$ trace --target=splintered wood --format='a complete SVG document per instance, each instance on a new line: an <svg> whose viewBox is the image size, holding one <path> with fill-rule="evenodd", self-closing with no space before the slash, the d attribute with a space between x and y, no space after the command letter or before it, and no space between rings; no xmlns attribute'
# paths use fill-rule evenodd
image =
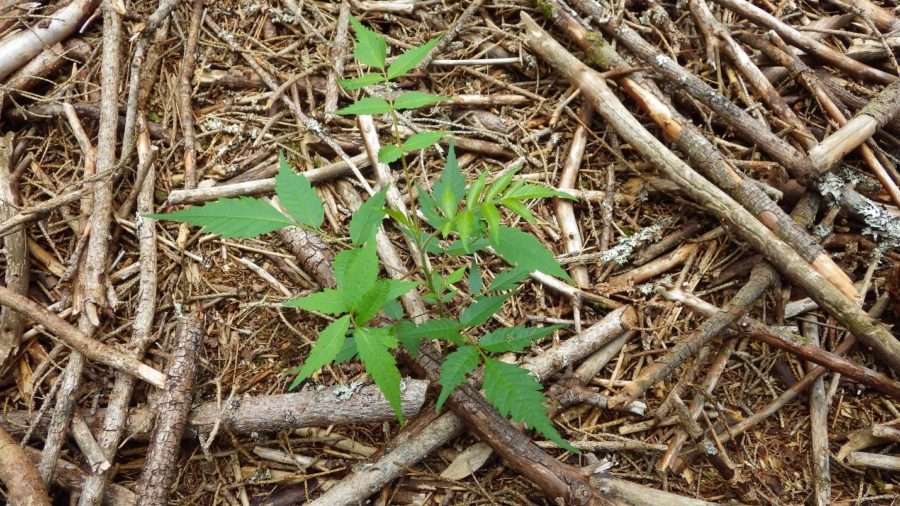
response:
<svg viewBox="0 0 900 506"><path fill-rule="evenodd" d="M539 504L543 505L888 504L900 497L900 340L895 328L900 316L900 11L897 1L605 0L343 1L0 0L0 375L5 378L0 417L0 495L11 504L281 504L346 505ZM428 338L415 350L390 346L400 365L400 399L387 399L350 347L294 389L289 387L333 316L284 306L283 301L343 284L340 252L351 245L350 216L383 187L388 218L372 225L381 278L419 283L372 318L371 327L454 318L497 283L512 295L486 322L464 330L472 345L488 332L520 325L560 327L518 352L496 353L500 366L516 363L542 385L552 426L571 444L572 453L494 409L487 366L467 374L439 413L433 407L446 379L440 365L458 344ZM430 229L422 198L438 184L452 142L465 183L529 182L558 192L503 208L490 218L538 238L571 278L507 265L500 241L459 254L450 237ZM228 199L258 198L283 211L292 204L279 192L280 152L324 204L321 230L292 225L254 239L222 237L196 227L151 219L152 215ZM360 63L358 21L386 38L385 76L406 51L433 41L408 73L385 84L378 69ZM388 103L411 91L447 97L424 108L346 116L340 110L361 99ZM447 134L433 149L404 149L404 141L439 129ZM424 242L400 223L414 223L435 235ZM347 79L374 82L356 90Z"/></svg>

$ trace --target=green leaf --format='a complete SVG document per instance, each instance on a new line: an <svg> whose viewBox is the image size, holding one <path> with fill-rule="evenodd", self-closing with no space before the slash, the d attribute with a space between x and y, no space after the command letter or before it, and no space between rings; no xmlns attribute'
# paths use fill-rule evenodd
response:
<svg viewBox="0 0 900 506"><path fill-rule="evenodd" d="M292 390L315 371L332 362L342 349L344 345L345 338L350 322L350 318L348 314L333 322L322 331L310 352L299 373L290 387Z"/></svg>
<svg viewBox="0 0 900 506"><path fill-rule="evenodd" d="M514 228L500 226L498 239L493 245L496 252L510 264L532 271L537 271L566 280L571 281L569 276L556 260L553 254L534 236Z"/></svg>
<svg viewBox="0 0 900 506"><path fill-rule="evenodd" d="M340 364L348 361L353 359L357 355L357 351L355 339L356 338L350 337L345 339L344 344L341 350L338 354L334 359L333 364Z"/></svg>
<svg viewBox="0 0 900 506"><path fill-rule="evenodd" d="M401 225L412 228L413 224L411 220L405 215L401 212L395 209L384 208L385 215L391 218L396 222Z"/></svg>
<svg viewBox="0 0 900 506"><path fill-rule="evenodd" d="M504 190L508 187L516 173L521 167L517 167L507 171L491 183L484 195L484 202L489 203L493 203L495 198Z"/></svg>
<svg viewBox="0 0 900 506"><path fill-rule="evenodd" d="M471 265L467 284L469 291L473 294L477 295L481 294L482 288L482 275L480 269L477 264L473 261Z"/></svg>
<svg viewBox="0 0 900 506"><path fill-rule="evenodd" d="M526 370L514 365L487 358L484 367L484 379L483 388L487 399L504 417L509 416L515 421L523 421L528 427L536 430L561 447L576 453L581 453L565 441L557 431L548 416L548 412L540 383Z"/></svg>
<svg viewBox="0 0 900 506"><path fill-rule="evenodd" d="M379 268L376 247L368 242L365 246L354 249L354 253L347 264L338 281L340 290L348 307L357 307L357 301L375 285Z"/></svg>
<svg viewBox="0 0 900 506"><path fill-rule="evenodd" d="M354 309L356 316L355 325L363 325L377 315L383 305L388 299L388 294L390 286L387 280L379 280L366 292L357 300Z"/></svg>
<svg viewBox="0 0 900 506"><path fill-rule="evenodd" d="M492 242L495 243L499 242L500 224L501 218L500 213L494 204L490 203L481 204L481 213L488 228L488 232Z"/></svg>
<svg viewBox="0 0 900 506"><path fill-rule="evenodd" d="M488 287L488 291L502 291L514 288L531 274L529 270L517 267L503 271L496 275L494 279Z"/></svg>
<svg viewBox="0 0 900 506"><path fill-rule="evenodd" d="M464 250L468 253L469 244L469 240L475 227L475 217L473 212L467 208L458 213L454 220L456 232L459 234L459 239L463 246Z"/></svg>
<svg viewBox="0 0 900 506"><path fill-rule="evenodd" d="M359 250L354 248L355 249L348 249L340 251L336 254L332 263L334 273L338 288L339 287L343 286L346 278L346 272L351 262L353 262Z"/></svg>
<svg viewBox="0 0 900 506"><path fill-rule="evenodd" d="M447 276L444 281L446 285L449 285L457 283L462 280L465 274L466 269L465 265L456 269Z"/></svg>
<svg viewBox="0 0 900 506"><path fill-rule="evenodd" d="M438 212L438 206L432 195L427 192L420 186L418 182L414 182L419 196L418 200L420 208L426 222L433 228L438 229L443 225L446 219L440 216Z"/></svg>
<svg viewBox="0 0 900 506"><path fill-rule="evenodd" d="M351 16L350 22L356 35L356 44L353 52L354 56L359 63L373 67L383 69L387 53L387 46L385 37L379 35L359 22L356 18Z"/></svg>
<svg viewBox="0 0 900 506"><path fill-rule="evenodd" d="M506 198L503 198L501 202L503 205L530 223L534 223L535 221L534 217L528 208L518 200Z"/></svg>
<svg viewBox="0 0 900 506"><path fill-rule="evenodd" d="M440 207L448 217L454 216L456 208L465 195L466 190L465 185L465 180L459 168L455 152L455 147L451 143L448 153L444 169L441 176L434 186L432 194Z"/></svg>
<svg viewBox="0 0 900 506"><path fill-rule="evenodd" d="M397 337L401 342L412 339L438 339L455 340L459 335L459 324L453 320L442 318L429 320L419 325L417 325L410 321L403 321L398 324L396 328L396 333Z"/></svg>
<svg viewBox="0 0 900 506"><path fill-rule="evenodd" d="M220 235L225 238L246 238L258 236L293 224L293 222L264 200L247 197L225 198L187 209L161 214L148 214L147 216L154 219L189 223L195 226L203 226L206 232Z"/></svg>
<svg viewBox="0 0 900 506"><path fill-rule="evenodd" d="M389 79L394 79L403 75L416 67L427 55L436 44L440 41L442 37L436 37L428 41L422 45L408 50L394 59L388 68L387 75Z"/></svg>
<svg viewBox="0 0 900 506"><path fill-rule="evenodd" d="M490 241L485 238L479 238L470 242L464 246L460 240L454 241L443 250L444 253L451 256L458 256L467 255L474 252L482 250L490 246Z"/></svg>
<svg viewBox="0 0 900 506"><path fill-rule="evenodd" d="M484 169L481 173L475 183L474 183L468 187L466 198L466 204L468 209L473 209L477 204L485 188L488 175L488 171Z"/></svg>
<svg viewBox="0 0 900 506"><path fill-rule="evenodd" d="M503 195L503 199L514 199L521 200L543 198L555 197L572 200L577 200L573 195L563 192L541 185L529 183L522 181L518 181L509 188Z"/></svg>
<svg viewBox="0 0 900 506"><path fill-rule="evenodd" d="M383 305L382 309L385 315L389 318L396 320L401 320L404 316L404 310L402 305L399 301L395 300L389 300Z"/></svg>
<svg viewBox="0 0 900 506"><path fill-rule="evenodd" d="M378 192L370 197L353 215L350 222L349 227L350 238L353 243L358 245L373 240L380 225L385 215L384 211L387 187L386 185Z"/></svg>
<svg viewBox="0 0 900 506"><path fill-rule="evenodd" d="M402 150L406 152L425 149L433 145L446 136L451 133L447 131L424 131L411 136L403 143Z"/></svg>
<svg viewBox="0 0 900 506"><path fill-rule="evenodd" d="M275 191L282 206L295 220L312 228L319 228L324 220L324 210L322 202L310 183L304 175L293 173L283 153L279 151L279 171L275 179Z"/></svg>
<svg viewBox="0 0 900 506"><path fill-rule="evenodd" d="M417 281L412 281L389 279L391 280L386 280L389 286L387 298L390 300L394 299L403 295L421 284Z"/></svg>
<svg viewBox="0 0 900 506"><path fill-rule="evenodd" d="M450 98L416 91L412 91L401 94L394 101L394 107L398 110L415 109L440 102L453 101Z"/></svg>
<svg viewBox="0 0 900 506"><path fill-rule="evenodd" d="M466 308L462 313L459 320L462 325L466 327L470 327L478 325L486 321L500 309L512 293L494 296L484 296L478 297L474 303Z"/></svg>
<svg viewBox="0 0 900 506"><path fill-rule="evenodd" d="M387 144L382 146L379 150L378 155L378 161L382 163L391 163L397 160L403 156L403 149L395 145L391 144Z"/></svg>
<svg viewBox="0 0 900 506"><path fill-rule="evenodd" d="M367 371L391 405L399 421L404 423L401 401L400 383L401 377L397 367L395 358L387 351L390 346L387 336L375 329L362 327L357 329L355 334L358 353Z"/></svg>
<svg viewBox="0 0 900 506"><path fill-rule="evenodd" d="M341 314L351 310L346 302L342 290L326 289L322 291L309 294L305 296L289 300L283 302L283 306L294 307L326 314Z"/></svg>
<svg viewBox="0 0 900 506"><path fill-rule="evenodd" d="M358 77L340 80L339 82L340 86L347 90L356 90L367 86L384 82L385 80L384 76L378 73L367 73Z"/></svg>
<svg viewBox="0 0 900 506"><path fill-rule="evenodd" d="M554 325L545 327L532 327L518 326L510 328L502 328L491 332L481 337L479 341L479 346L486 351L494 353L515 352L521 352L533 342L561 328L565 328L565 325Z"/></svg>
<svg viewBox="0 0 900 506"><path fill-rule="evenodd" d="M443 386L436 403L435 410L439 411L446 400L459 385L466 380L466 374L475 370L480 363L480 356L476 348L469 346L462 346L447 356L441 365L440 370L439 384Z"/></svg>
<svg viewBox="0 0 900 506"><path fill-rule="evenodd" d="M340 115L373 115L386 113L391 110L391 105L386 101L379 97L365 97L346 107L336 110L333 114Z"/></svg>

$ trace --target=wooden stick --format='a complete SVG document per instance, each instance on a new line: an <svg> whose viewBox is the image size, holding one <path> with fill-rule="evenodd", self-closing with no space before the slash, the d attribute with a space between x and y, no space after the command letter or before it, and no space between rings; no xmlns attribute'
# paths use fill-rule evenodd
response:
<svg viewBox="0 0 900 506"><path fill-rule="evenodd" d="M37 470L27 455L15 440L4 430L0 427L0 480L6 487L10 506L50 506L51 503L45 487Z"/></svg>
<svg viewBox="0 0 900 506"><path fill-rule="evenodd" d="M46 48L64 40L79 27L82 21L95 10L100 3L100 0L75 0L48 16L44 22L36 24L7 38L0 43L0 82L10 74L30 61Z"/></svg>
<svg viewBox="0 0 900 506"><path fill-rule="evenodd" d="M72 38L61 43L55 44L45 49L39 54L9 77L6 81L4 91L0 91L0 115L3 109L11 104L11 99L31 90L37 87L48 79L70 61L81 63L90 57L92 49L84 39L78 38ZM10 16L11 12L7 11L4 16Z"/></svg>
<svg viewBox="0 0 900 506"><path fill-rule="evenodd" d="M864 452L853 452L848 455L847 461L847 465L879 469L890 471L896 471L900 470L900 457Z"/></svg>
<svg viewBox="0 0 900 506"><path fill-rule="evenodd" d="M523 15L526 30L526 39L533 50L559 72L582 90L583 95L607 122L632 148L669 178L681 186L686 193L736 232L755 249L765 255L767 259L783 273L806 290L852 332L876 350L876 356L900 372L900 343L884 325L865 314L854 301L845 295L808 264L805 260L729 196L700 176L643 127L609 89L601 75L585 66L536 25L529 16Z"/></svg>
<svg viewBox="0 0 900 506"><path fill-rule="evenodd" d="M732 36L730 31L716 19L704 0L690 0L689 5L697 26L705 26L722 41L721 47L732 64L744 77L757 94L775 115L781 119L792 129L790 133L806 150L815 145L816 139L809 131L805 122L800 119L774 86L754 63L750 57Z"/></svg>
<svg viewBox="0 0 900 506"><path fill-rule="evenodd" d="M224 404L214 401L205 402L193 408L189 414L185 436L193 438L207 434L218 424L225 425L235 435L248 435L254 433L271 433L302 428L375 423L394 420L395 416L389 403L377 386L354 383L281 394L237 397ZM147 441L156 415L155 409L146 405L128 410L123 436L138 441ZM428 381L404 377L401 390L401 404L405 417L412 418L419 414L426 399ZM33 417L26 411L17 411L0 415L0 427L17 436L23 434L30 424ZM109 415L103 407L95 412L79 411L94 431L103 430L102 418ZM39 427L46 425L46 418L36 421Z"/></svg>
<svg viewBox="0 0 900 506"><path fill-rule="evenodd" d="M612 404L625 404L638 398L653 385L664 379L717 336L726 328L750 310L754 303L778 277L772 269L767 269L758 264L752 272L750 279L729 302L725 309L714 314L697 329L683 339L663 357L641 371L641 375L610 400Z"/></svg>
<svg viewBox="0 0 900 506"><path fill-rule="evenodd" d="M94 185L92 207L85 234L89 234L86 250L80 260L80 268L72 296L73 313L80 313L79 332L69 336L69 344L74 344L73 337L84 340L76 342L94 342L90 338L100 325L101 310L115 305L114 292L106 289L110 235L109 231L112 214L113 181L109 179ZM117 131L119 114L118 103L122 16L113 0L104 0L101 7L103 18L103 36L100 79L100 118L96 150L96 169L98 174L110 174L116 170ZM97 344L90 350L83 351L75 346L63 375L57 380L61 381L39 468L45 483L51 482L67 428L70 424L85 357L111 348ZM136 360L129 359L126 365L150 369ZM65 323L61 318L49 314L51 320ZM28 299L22 298L25 303L41 308ZM85 149L93 149L86 140ZM124 358L121 353L115 352L118 359ZM103 361L112 358L104 356Z"/></svg>
<svg viewBox="0 0 900 506"><path fill-rule="evenodd" d="M334 65L328 69L326 88L324 111L327 114L331 114L336 110L339 96L339 89L337 81L339 77L344 75L344 57L347 51L347 39L350 11L350 6L347 0L341 0L338 18L335 27L334 38L333 43L330 49L330 58Z"/></svg>
<svg viewBox="0 0 900 506"><path fill-rule="evenodd" d="M27 238L24 228L3 237L6 264L4 277L5 287L21 295L27 295L29 284L29 258L27 246ZM16 200L13 192L11 175L12 169L11 165L13 152L13 133L9 132L4 136L0 138L0 220L5 220L16 214L12 206ZM19 345L22 338L24 322L22 315L7 308L0 308L0 369L3 369L8 358Z"/></svg>
<svg viewBox="0 0 900 506"><path fill-rule="evenodd" d="M828 506L831 502L830 457L828 431L828 406L823 377L818 377L811 386L809 395L810 427L811 432L810 443L812 466L813 493L816 506ZM818 321L815 315L811 315L811 321L802 323L802 332L812 345L820 346ZM807 368L809 372L815 367L813 363L808 363Z"/></svg>
<svg viewBox="0 0 900 506"><path fill-rule="evenodd" d="M590 477L590 483L601 492L632 506L713 506L717 503L686 497L623 480L603 474L597 474Z"/></svg>
<svg viewBox="0 0 900 506"><path fill-rule="evenodd" d="M592 110L589 105L583 104L579 113L580 124L576 126L566 160L559 178L558 186L559 190L574 189L587 142L587 128L593 117ZM570 254L582 253L583 242L578 222L575 216L573 203L565 199L555 199L555 210L566 252ZM583 264L574 264L569 268L578 288L584 289L590 287L590 281L587 267Z"/></svg>
<svg viewBox="0 0 900 506"><path fill-rule="evenodd" d="M39 304L16 293L5 287L0 287L0 304L19 312L42 325L64 344L81 353L89 359L124 372L161 388L165 385L165 375L159 371L137 360L130 358L108 345L90 338L54 313L49 311Z"/></svg>
<svg viewBox="0 0 900 506"><path fill-rule="evenodd" d="M167 373L165 389L159 401L159 410L144 467L136 488L136 495L141 498L141 503L152 506L165 506L168 502L169 492L177 474L180 443L192 402L192 392L195 371L197 367L197 352L205 329L202 316L185 316L179 323L177 330L176 344Z"/></svg>
<svg viewBox="0 0 900 506"><path fill-rule="evenodd" d="M874 134L877 130L893 120L900 112L900 79L892 83L886 87L851 119L809 151L810 157L820 171L828 170L848 153L861 145Z"/></svg>
<svg viewBox="0 0 900 506"><path fill-rule="evenodd" d="M207 188L201 188L189 190L174 190L167 196L167 203L171 205L190 204L196 204L217 199L251 195L268 194L274 192L275 184L275 177L244 182L214 186ZM323 182L342 177L352 173L349 165L345 161L341 160L337 162L301 172L311 183ZM372 167L368 154L364 153L351 159L358 168L363 169ZM277 161L271 166L277 170Z"/></svg>

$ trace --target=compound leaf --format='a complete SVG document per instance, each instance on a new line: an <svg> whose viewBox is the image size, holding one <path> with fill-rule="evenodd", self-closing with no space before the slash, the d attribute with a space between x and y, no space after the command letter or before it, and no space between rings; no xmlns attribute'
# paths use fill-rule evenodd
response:
<svg viewBox="0 0 900 506"><path fill-rule="evenodd" d="M387 186L384 186L381 190L364 202L356 212L354 212L349 225L349 230L351 241L357 245L369 242L374 238L378 228L385 216L383 209L385 205Z"/></svg>
<svg viewBox="0 0 900 506"><path fill-rule="evenodd" d="M500 309L505 302L513 294L509 293L495 296L484 296L478 297L474 303L463 310L459 321L463 326L470 327L478 325L486 321Z"/></svg>
<svg viewBox="0 0 900 506"><path fill-rule="evenodd" d="M345 339L343 347L333 361L334 364L340 364L348 361L354 358L357 354L355 338L349 337Z"/></svg>
<svg viewBox="0 0 900 506"><path fill-rule="evenodd" d="M354 17L351 16L350 22L356 35L356 44L353 52L354 56L359 63L373 67L383 69L387 53L387 46L385 37L378 34L365 26Z"/></svg>
<svg viewBox="0 0 900 506"><path fill-rule="evenodd" d="M521 168L519 167L505 172L492 182L484 194L484 203L492 203L497 196L508 187L516 173Z"/></svg>
<svg viewBox="0 0 900 506"><path fill-rule="evenodd" d="M446 136L451 133L447 131L424 131L411 136L403 143L402 150L406 152L425 149L433 145Z"/></svg>
<svg viewBox="0 0 900 506"><path fill-rule="evenodd" d="M355 337L358 353L367 371L391 405L399 421L404 424L404 416L402 411L400 385L401 376L397 368L396 361L388 350L389 346L388 337L376 329L361 327L356 330Z"/></svg>
<svg viewBox="0 0 900 506"><path fill-rule="evenodd" d="M399 159L403 154L404 150L397 146L393 144L385 144L379 149L378 156L378 161L382 163L391 163Z"/></svg>
<svg viewBox="0 0 900 506"><path fill-rule="evenodd" d="M275 191L282 206L295 220L312 228L320 228L324 218L324 208L318 195L306 177L292 171L283 153L279 151L279 171L275 179Z"/></svg>
<svg viewBox="0 0 900 506"><path fill-rule="evenodd" d="M451 217L455 215L455 211L457 206L462 200L465 195L466 189L465 180L459 168L455 152L455 147L451 143L448 153L444 169L441 176L434 186L432 194L438 205L447 217Z"/></svg>
<svg viewBox="0 0 900 506"><path fill-rule="evenodd" d="M387 296L388 300L392 300L405 294L411 290L417 287L420 283L416 281L397 280L393 279L387 281L389 285L388 295Z"/></svg>
<svg viewBox="0 0 900 506"><path fill-rule="evenodd" d="M379 269L376 248L370 242L365 245L351 250L353 254L346 260L341 261L346 262L345 266L341 265L343 269L339 279L336 271L336 277L340 291L343 295L345 302L349 308L357 307L358 300L375 285Z"/></svg>
<svg viewBox="0 0 900 506"><path fill-rule="evenodd" d="M476 295L480 295L482 291L482 276L481 271L477 264L473 261L471 265L468 278L467 283L468 288L471 293Z"/></svg>
<svg viewBox="0 0 900 506"><path fill-rule="evenodd" d="M499 211L495 205L491 203L485 203L480 206L482 216L487 226L489 235L492 242L495 243L499 242L499 236L501 216Z"/></svg>
<svg viewBox="0 0 900 506"><path fill-rule="evenodd" d="M514 365L505 363L491 358L486 358L484 368L484 379L483 388L487 399L504 417L509 416L515 421L522 421L528 427L536 430L561 447L576 453L581 453L563 439L557 431L548 416L548 410L544 403L546 399L542 393L540 383L526 370Z"/></svg>
<svg viewBox="0 0 900 506"><path fill-rule="evenodd" d="M416 67L427 55L436 44L440 41L442 37L436 37L428 41L422 45L408 50L394 59L394 61L388 66L387 75L389 79L394 79L403 75Z"/></svg>
<svg viewBox="0 0 900 506"><path fill-rule="evenodd" d="M509 328L502 328L488 333L482 336L479 341L479 346L486 351L494 353L515 352L519 352L531 345L531 343L561 328L565 327L565 325L554 325L545 327L530 327L520 326Z"/></svg>
<svg viewBox="0 0 900 506"><path fill-rule="evenodd" d="M504 206L523 218L530 223L534 223L535 221L534 217L528 208L520 201L515 199L505 198L500 201Z"/></svg>
<svg viewBox="0 0 900 506"><path fill-rule="evenodd" d="M516 267L503 271L497 274L487 289L489 291L505 291L513 288L520 282L527 278L530 274L529 270Z"/></svg>
<svg viewBox="0 0 900 506"><path fill-rule="evenodd" d="M503 195L503 199L514 199L521 200L543 198L555 197L572 200L577 200L574 196L568 193L560 191L541 185L519 181L511 186Z"/></svg>
<svg viewBox="0 0 900 506"><path fill-rule="evenodd" d="M339 82L340 86L347 90L356 90L371 85L380 83L386 81L383 75L376 73L367 73L358 77L340 80Z"/></svg>
<svg viewBox="0 0 900 506"><path fill-rule="evenodd" d="M556 260L554 256L537 238L532 235L511 227L499 226L497 237L493 244L494 249L504 260L513 265L529 271L537 271L566 280L571 281L569 276Z"/></svg>
<svg viewBox="0 0 900 506"><path fill-rule="evenodd" d="M390 286L387 280L379 280L367 291L357 299L354 310L356 314L356 319L355 323L358 325L363 325L377 315L382 306L388 299L388 294Z"/></svg>
<svg viewBox="0 0 900 506"><path fill-rule="evenodd" d="M436 403L435 410L439 411L446 400L449 396L465 379L467 374L475 370L478 366L480 362L480 356L476 348L469 346L462 346L447 356L441 365L440 371L439 384L443 386Z"/></svg>
<svg viewBox="0 0 900 506"><path fill-rule="evenodd" d="M237 198L225 198L187 209L161 214L149 214L148 217L159 220L166 220L178 222L186 222L196 226L203 226L206 232L220 235L226 238L236 237L241 238L255 237L293 224L293 222L264 200L250 197L241 197Z"/></svg>
<svg viewBox="0 0 900 506"><path fill-rule="evenodd" d="M365 97L346 107L336 110L333 114L340 115L373 115L385 113L391 111L391 105L385 100L379 97Z"/></svg>
<svg viewBox="0 0 900 506"><path fill-rule="evenodd" d="M451 101L452 99L442 96L434 95L422 92L414 91L401 94L394 101L394 106L397 110L416 109L429 105L442 102Z"/></svg>
<svg viewBox="0 0 900 506"><path fill-rule="evenodd" d="M350 315L346 315L333 322L322 331L312 348L298 375L290 386L291 390L308 377L315 371L327 364L332 362L336 358L343 348L350 322Z"/></svg>

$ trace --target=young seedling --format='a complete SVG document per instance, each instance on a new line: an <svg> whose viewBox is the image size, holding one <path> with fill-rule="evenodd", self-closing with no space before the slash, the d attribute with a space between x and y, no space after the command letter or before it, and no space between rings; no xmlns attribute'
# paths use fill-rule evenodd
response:
<svg viewBox="0 0 900 506"><path fill-rule="evenodd" d="M526 369L496 359L499 354L522 351L563 326L501 328L481 333L490 320L519 289L520 283L535 271L570 280L551 252L534 235L502 224L501 207L532 223L534 219L525 202L546 197L571 198L568 194L515 179L516 170L507 171L492 180L486 169L469 185L460 169L451 143L442 174L430 192L415 184L419 200L413 201L409 215L386 208L386 187L371 196L351 217L348 233L353 247L337 254L333 263L337 287L285 301L283 305L333 316L337 319L321 330L305 362L297 370L291 389L324 366L358 358L393 407L399 421L403 422L400 389L401 377L392 351L402 346L415 356L423 339L444 341L453 349L442 362L439 382L442 388L435 408L439 410L452 392L482 365L485 397L503 414L537 431L567 450L578 452L561 437L550 420L541 385ZM323 224L323 204L307 179L292 170L282 153L274 191L285 213L261 198L223 199L201 206L150 217L203 226L206 231L228 237L255 237L289 225L317 229ZM405 155L431 147L450 132L423 131L402 140L399 134L399 112L427 107L450 99L421 92L407 92L388 99L371 94L335 112L342 115L384 115L390 123L393 140L382 147L377 158L383 163L400 162L409 191L412 183ZM356 39L354 55L357 62L371 71L339 83L349 92L375 85L389 85L415 68L438 42L438 37L403 53L388 64L386 39L351 17ZM423 257L422 282L381 279L374 238L385 217L390 217L394 227L411 238ZM429 320L418 325L404 316L397 298L424 285L423 299L435 309ZM474 300L459 311L449 311L448 306L458 295L466 270L464 266L445 275L429 265L441 265L456 256L469 257L467 288ZM487 287L482 286L481 273L472 254L490 248L512 267L499 273ZM396 323L374 326L374 318L382 313Z"/></svg>

